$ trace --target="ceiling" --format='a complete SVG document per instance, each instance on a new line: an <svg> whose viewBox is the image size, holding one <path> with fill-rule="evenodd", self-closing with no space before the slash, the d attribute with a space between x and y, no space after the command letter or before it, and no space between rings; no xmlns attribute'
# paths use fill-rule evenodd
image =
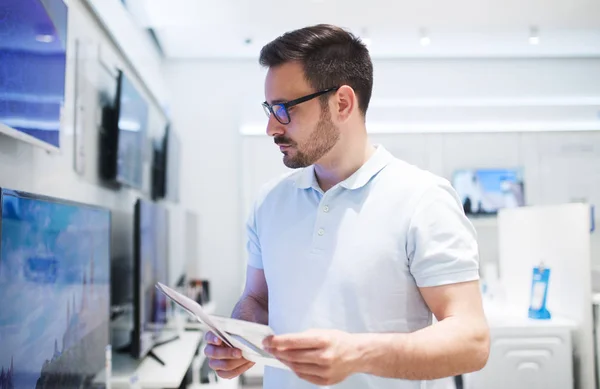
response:
<svg viewBox="0 0 600 389"><path fill-rule="evenodd" d="M567 56L600 57L600 0L457 0L453 1L433 0L410 1L406 0L297 0L290 2L265 0L127 0L128 7L138 23L154 32L158 43L167 58L256 58L262 45L288 30L318 23L332 23L346 28L366 39L373 57L509 57ZM531 44L532 27L539 40L539 44ZM430 45L424 45L422 38L429 38Z"/></svg>

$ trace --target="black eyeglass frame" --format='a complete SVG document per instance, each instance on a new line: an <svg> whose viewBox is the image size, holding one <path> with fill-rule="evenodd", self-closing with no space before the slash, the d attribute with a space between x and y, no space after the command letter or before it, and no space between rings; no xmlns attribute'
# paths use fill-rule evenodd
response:
<svg viewBox="0 0 600 389"><path fill-rule="evenodd" d="M308 101L325 94L330 92L337 91L340 87L335 87L329 88L307 95L287 102L270 105L266 101L262 103L264 109L267 116L274 115L278 122L284 125L288 125L291 121L291 117L289 113L288 108L290 108L301 103ZM272 108L276 106L281 106L285 111L288 121L284 123L278 116Z"/></svg>

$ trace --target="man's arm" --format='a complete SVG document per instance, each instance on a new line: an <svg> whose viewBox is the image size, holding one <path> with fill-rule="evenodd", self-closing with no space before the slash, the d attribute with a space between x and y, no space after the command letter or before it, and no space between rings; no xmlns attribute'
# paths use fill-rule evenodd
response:
<svg viewBox="0 0 600 389"><path fill-rule="evenodd" d="M244 291L240 299L233 310L232 317L238 319L264 324L268 324L268 289L264 273L264 270L248 266L247 271L246 283Z"/></svg>
<svg viewBox="0 0 600 389"><path fill-rule="evenodd" d="M267 286L263 270L248 266L246 282L244 293L234 309L232 316L233 318L266 324L268 320L268 302ZM221 340L209 331L205 336L207 344L204 350L205 355L209 358L209 366L216 371L221 378L230 379L239 376L252 367L254 363L246 360L242 356L241 351L224 345Z"/></svg>
<svg viewBox="0 0 600 389"><path fill-rule="evenodd" d="M460 283L433 287L425 287L420 289L422 296L439 322L411 334L371 334L357 335L357 346L359 350L358 371L385 377L418 380L435 379L462 374L479 370L484 367L488 359L490 344L488 326L483 312L478 281Z"/></svg>
<svg viewBox="0 0 600 389"><path fill-rule="evenodd" d="M440 321L433 325L412 333L395 333L355 334L334 330L311 330L301 333L276 336L265 339L264 344L267 349L288 366L301 378L318 385L332 385L340 382L350 375L356 373L365 373L383 377L414 380L429 380L457 375L481 369L487 361L489 350L489 337L487 324L483 314L477 280L440 286L421 288L421 293L432 311Z"/></svg>

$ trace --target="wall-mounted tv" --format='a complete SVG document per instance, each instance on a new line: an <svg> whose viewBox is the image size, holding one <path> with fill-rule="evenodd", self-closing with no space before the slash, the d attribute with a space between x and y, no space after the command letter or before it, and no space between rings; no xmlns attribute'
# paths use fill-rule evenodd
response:
<svg viewBox="0 0 600 389"><path fill-rule="evenodd" d="M465 169L456 171L453 176L452 180L452 184L459 196L463 205L464 210L467 215L495 215L501 208L511 208L525 206L525 201L523 171L519 168L500 168L498 169Z"/></svg>
<svg viewBox="0 0 600 389"><path fill-rule="evenodd" d="M161 340L162 330L167 321L167 298L155 288L157 282L168 283L168 214L166 208L149 201L140 199L136 202L134 220L134 320L130 351L133 357L140 358L150 355L157 358L151 351Z"/></svg>
<svg viewBox="0 0 600 389"><path fill-rule="evenodd" d="M105 349L109 342L110 266L110 212L103 209L57 199L3 189L0 191L1 201L0 280L0 388L54 388L69 389L92 388L94 379L105 367Z"/></svg>
<svg viewBox="0 0 600 389"><path fill-rule="evenodd" d="M153 146L152 178L152 198L155 200L165 198L167 189L167 175L168 159L169 155L168 152L170 132L170 126L166 125L164 136L160 139L156 140Z"/></svg>
<svg viewBox="0 0 600 389"><path fill-rule="evenodd" d="M180 198L180 181L181 149L181 141L176 131L170 125L168 133L167 149L166 174L166 198L172 202L179 202Z"/></svg>
<svg viewBox="0 0 600 389"><path fill-rule="evenodd" d="M148 103L125 73L119 71L116 101L113 106L107 105L103 109L101 144L100 158L101 174L104 179L139 189L143 187L143 176L144 154L147 130L149 110Z"/></svg>
<svg viewBox="0 0 600 389"><path fill-rule="evenodd" d="M133 258L134 224L133 212L125 212L117 210L112 210L111 237L111 306L114 308L120 308L132 306L134 300L133 295L133 286L134 278L133 273L134 262Z"/></svg>
<svg viewBox="0 0 600 389"><path fill-rule="evenodd" d="M64 104L67 55L67 28L68 10L63 0L1 0L0 5L0 132L50 150L60 149L60 133L61 111Z"/></svg>

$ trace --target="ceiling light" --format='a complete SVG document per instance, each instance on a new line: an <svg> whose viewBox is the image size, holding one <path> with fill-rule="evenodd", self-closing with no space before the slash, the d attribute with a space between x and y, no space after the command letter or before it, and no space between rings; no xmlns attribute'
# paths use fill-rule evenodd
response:
<svg viewBox="0 0 600 389"><path fill-rule="evenodd" d="M529 43L532 45L538 45L540 42L539 32L537 27L531 27L530 30Z"/></svg>
<svg viewBox="0 0 600 389"><path fill-rule="evenodd" d="M368 32L366 28L363 28L362 31L360 40L368 47L371 46L372 42L371 38L369 36Z"/></svg>
<svg viewBox="0 0 600 389"><path fill-rule="evenodd" d="M54 41L54 36L49 34L40 34L36 35L36 41L43 43L50 43Z"/></svg>
<svg viewBox="0 0 600 389"><path fill-rule="evenodd" d="M426 29L421 29L420 32L420 42L421 46L427 46L431 44L431 39Z"/></svg>

